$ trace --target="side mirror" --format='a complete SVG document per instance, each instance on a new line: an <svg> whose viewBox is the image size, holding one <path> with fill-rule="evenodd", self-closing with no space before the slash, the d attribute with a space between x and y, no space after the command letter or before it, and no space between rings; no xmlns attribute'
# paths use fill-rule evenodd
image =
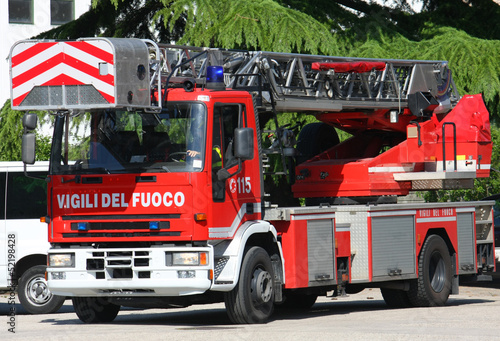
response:
<svg viewBox="0 0 500 341"><path fill-rule="evenodd" d="M22 161L26 164L30 164L30 165L35 163L35 134L33 133L25 133L22 137Z"/></svg>
<svg viewBox="0 0 500 341"><path fill-rule="evenodd" d="M236 128L234 131L234 156L241 160L251 160L254 156L254 149L253 128Z"/></svg>
<svg viewBox="0 0 500 341"><path fill-rule="evenodd" d="M36 129L38 117L37 116L35 113L27 113L23 116L22 120L22 124L25 131L31 131Z"/></svg>
<svg viewBox="0 0 500 341"><path fill-rule="evenodd" d="M35 148L36 140L35 135L32 131L36 129L38 116L34 113L27 113L23 116L22 123L24 130L22 138L22 161L26 164L35 164L35 155L36 157Z"/></svg>
<svg viewBox="0 0 500 341"><path fill-rule="evenodd" d="M238 162L238 169L233 173L229 173L228 169L222 168L217 173L218 180L223 181L239 173L241 169L242 160L251 160L254 156L254 147L253 128L236 128L234 131L234 156Z"/></svg>

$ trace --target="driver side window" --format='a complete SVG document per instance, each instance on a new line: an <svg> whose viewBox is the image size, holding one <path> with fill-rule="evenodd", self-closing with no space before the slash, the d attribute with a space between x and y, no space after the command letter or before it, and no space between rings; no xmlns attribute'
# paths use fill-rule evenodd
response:
<svg viewBox="0 0 500 341"><path fill-rule="evenodd" d="M237 161L234 157L234 145L233 147L234 129L246 126L246 115L245 106L241 104L216 104L214 108L214 117L212 145L212 174L213 196L213 201L224 201L225 197L225 182L217 179L217 171L223 167L226 169L237 165Z"/></svg>

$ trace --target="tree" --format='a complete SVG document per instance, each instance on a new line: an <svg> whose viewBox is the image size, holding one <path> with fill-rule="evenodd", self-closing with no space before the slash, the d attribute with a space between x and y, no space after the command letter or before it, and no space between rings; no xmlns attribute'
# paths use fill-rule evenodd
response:
<svg viewBox="0 0 500 341"><path fill-rule="evenodd" d="M2 109L0 116L0 158L5 161L14 160L21 160L21 143L22 129L21 120L24 112L15 111L10 108L10 101L6 101Z"/></svg>
<svg viewBox="0 0 500 341"><path fill-rule="evenodd" d="M237 48L271 50L279 52L305 52L315 54L334 54L338 51L336 47L335 40L326 26L312 17L297 10L281 6L278 2L271 0L237 1L229 0L200 0L196 1L188 0L162 0L166 7L156 14L163 15L165 26L171 27L184 13L186 20L185 33L180 42L200 46L212 46L226 48Z"/></svg>
<svg viewBox="0 0 500 341"><path fill-rule="evenodd" d="M441 27L451 27L464 31L469 35L482 39L495 40L500 40L500 6L492 0L395 0L389 1L345 0L338 0L334 2L327 0L306 1L300 0L277 0L282 4L298 10L307 14L324 23L329 23L334 32L353 30L359 32L368 31L378 26L388 27L392 31L397 32L412 40L422 40L421 34L426 25ZM417 13L413 10L413 5L421 5L421 11Z"/></svg>
<svg viewBox="0 0 500 341"><path fill-rule="evenodd" d="M21 137L23 133L22 122L23 112L12 110L10 100L5 102L0 113L0 161L21 161ZM37 149L36 160L49 160L50 154L50 146L51 144L50 137L41 135L39 132L36 132L37 138ZM43 121L46 117L44 112L37 112L39 119Z"/></svg>
<svg viewBox="0 0 500 341"><path fill-rule="evenodd" d="M452 27L456 29L465 31L468 35L482 39L495 40L500 40L500 6L492 0L423 0L423 11L412 17L412 22L406 22L408 28L412 26L422 27L427 23L431 23L436 26L445 27Z"/></svg>

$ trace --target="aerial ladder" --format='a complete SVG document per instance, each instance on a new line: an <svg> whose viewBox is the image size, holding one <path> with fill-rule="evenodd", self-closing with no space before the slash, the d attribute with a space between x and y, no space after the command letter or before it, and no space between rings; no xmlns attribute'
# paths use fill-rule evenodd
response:
<svg viewBox="0 0 500 341"><path fill-rule="evenodd" d="M366 59L255 51L237 51L217 49L201 49L164 45L158 45L165 71L160 82L186 82L186 76L193 78L187 82L204 84L209 65L222 65L225 87L233 89L245 89L254 93L257 105L264 111L310 113L323 122L354 134L351 141L337 145L296 168L294 192L297 197L366 197L407 194L411 190L473 188L473 178L488 176L490 160L485 159L491 147L488 129L488 114L481 100L473 100L467 96L464 101L478 106L469 115L461 107L453 111L460 99L447 62L439 61ZM294 142L289 130L277 130L277 139L282 141L280 155L292 155L288 151ZM473 137L466 131L470 125L463 126L464 120L469 120L471 126L475 126L477 134ZM309 140L302 141L299 137L299 143L315 143ZM192 61L181 64L200 54Z"/></svg>

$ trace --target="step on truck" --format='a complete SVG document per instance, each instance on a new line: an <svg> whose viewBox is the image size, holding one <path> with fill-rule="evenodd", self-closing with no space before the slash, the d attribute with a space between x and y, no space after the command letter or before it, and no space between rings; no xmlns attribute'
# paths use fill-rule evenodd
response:
<svg viewBox="0 0 500 341"><path fill-rule="evenodd" d="M256 51L247 51L167 45L133 38L84 38L73 41L20 41L12 47L10 55L12 109L24 110L23 161L30 165L35 159L36 116L28 111L44 109L55 116L48 184L48 237L51 244L48 257L47 280L52 293L72 298L77 316L85 323L113 321L122 306L145 308L189 306L193 304L224 302L232 323L263 323L269 319L275 307L311 308L318 295L342 295L369 287L380 288L385 301L391 307L440 306L459 290L459 275L484 280L495 267L492 201L400 204L397 199L413 191L472 188L476 178L489 177L492 145L488 112L480 95L459 95L446 61L364 59ZM290 122L279 127L278 115L292 112L314 116L318 120L299 129ZM352 135L340 142L336 128ZM270 120L276 122L274 132L263 129ZM268 185L276 181L282 185L278 191Z"/></svg>

